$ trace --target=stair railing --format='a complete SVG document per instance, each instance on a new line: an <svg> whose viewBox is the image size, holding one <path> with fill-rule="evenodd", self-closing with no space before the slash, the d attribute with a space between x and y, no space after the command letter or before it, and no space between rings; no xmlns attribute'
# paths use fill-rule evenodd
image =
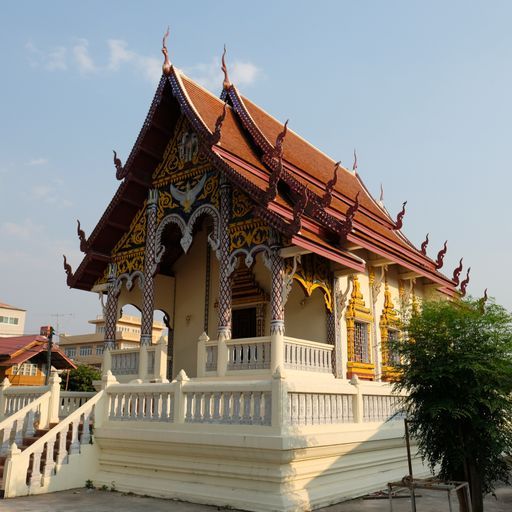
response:
<svg viewBox="0 0 512 512"><path fill-rule="evenodd" d="M51 393L52 392L48 391L23 407L0 422L0 456L5 456L9 450L11 443L21 444L24 437L28 437L34 435L36 421L39 426L47 426Z"/></svg>
<svg viewBox="0 0 512 512"><path fill-rule="evenodd" d="M13 444L8 454L4 470L3 483L4 497L8 498L35 493L42 487L46 486L50 478L61 469L62 465L69 462L69 457L80 453L82 445L90 444L91 440L90 421L95 415L95 410L106 393L102 390L94 396L32 444L23 450L19 450L17 446Z"/></svg>

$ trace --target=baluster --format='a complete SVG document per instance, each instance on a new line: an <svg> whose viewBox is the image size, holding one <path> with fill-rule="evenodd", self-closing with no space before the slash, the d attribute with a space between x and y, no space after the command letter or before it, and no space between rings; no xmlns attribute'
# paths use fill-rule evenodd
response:
<svg viewBox="0 0 512 512"><path fill-rule="evenodd" d="M23 435L24 419L20 418L16 420L16 426L14 442L18 445L16 446L21 446L23 441Z"/></svg>
<svg viewBox="0 0 512 512"><path fill-rule="evenodd" d="M247 391L243 393L243 415L241 423L246 424L250 424L251 422L251 391Z"/></svg>
<svg viewBox="0 0 512 512"><path fill-rule="evenodd" d="M170 394L167 392L161 394L161 410L159 419L160 421L165 422L169 420L169 408Z"/></svg>
<svg viewBox="0 0 512 512"><path fill-rule="evenodd" d="M211 420L214 423L219 423L221 418L220 413L221 398L221 394L220 392L216 392L214 393L213 394L213 414Z"/></svg>
<svg viewBox="0 0 512 512"><path fill-rule="evenodd" d="M79 417L72 422L72 429L71 442L69 450L69 454L71 455L79 453L80 449L80 444L78 438Z"/></svg>
<svg viewBox="0 0 512 512"><path fill-rule="evenodd" d="M61 430L59 434L59 440L57 454L56 463L59 465L63 464L65 459L67 455L66 444L67 438L67 434L69 430L69 424L66 429Z"/></svg>
<svg viewBox="0 0 512 512"><path fill-rule="evenodd" d="M239 424L241 419L240 416L240 409L241 393L239 392L234 392L233 395L233 412L231 420L232 423L235 423Z"/></svg>
<svg viewBox="0 0 512 512"><path fill-rule="evenodd" d="M297 393L289 393L290 412L290 416L289 419L291 424L295 424L297 422L298 406L297 401L298 397Z"/></svg>
<svg viewBox="0 0 512 512"><path fill-rule="evenodd" d="M89 444L91 439L90 430L90 422L91 410L83 413L83 421L82 434L80 440L81 444Z"/></svg>
<svg viewBox="0 0 512 512"><path fill-rule="evenodd" d="M28 436L33 436L35 432L34 424L35 418L35 413L34 409L30 409L28 413L27 418L27 422L26 427L25 436L30 437Z"/></svg>
<svg viewBox="0 0 512 512"><path fill-rule="evenodd" d="M127 416L126 415L126 411L124 411L125 405L125 400L126 394L124 393L116 393L115 396L116 409L115 416L116 419L122 419Z"/></svg>
<svg viewBox="0 0 512 512"><path fill-rule="evenodd" d="M168 421L173 422L174 420L174 402L175 398L173 394L169 393L168 395L169 399L169 410Z"/></svg>
<svg viewBox="0 0 512 512"><path fill-rule="evenodd" d="M43 475L45 478L51 476L53 472L55 466L54 457L54 452L55 438L46 442L46 455L44 464L43 469Z"/></svg>
<svg viewBox="0 0 512 512"><path fill-rule="evenodd" d="M305 398L304 392L299 395L299 424L300 424L304 425L306 421Z"/></svg>
<svg viewBox="0 0 512 512"><path fill-rule="evenodd" d="M262 423L261 410L261 392L254 392L253 394L254 408L252 423L255 424L261 425Z"/></svg>
<svg viewBox="0 0 512 512"><path fill-rule="evenodd" d="M231 393L227 392L223 392L222 397L223 410L222 413L222 423L230 423L231 421L231 411L230 407Z"/></svg>
<svg viewBox="0 0 512 512"><path fill-rule="evenodd" d="M130 419L132 420L136 420L137 418L137 413L138 405L137 394L133 393L129 393L130 412Z"/></svg>
<svg viewBox="0 0 512 512"><path fill-rule="evenodd" d="M42 448L32 454L31 474L30 481L29 485L31 490L35 489L41 486L41 462Z"/></svg>
<svg viewBox="0 0 512 512"><path fill-rule="evenodd" d="M11 422L10 424L6 424L4 428L3 427L2 438L2 443L0 451L0 455L2 456L6 455L9 450L11 433L13 425Z"/></svg>
<svg viewBox="0 0 512 512"><path fill-rule="evenodd" d="M306 425L309 424L307 423L312 424L312 419L311 421L312 413L312 398L311 394L307 393L304 398L305 398L305 416L304 420Z"/></svg>
<svg viewBox="0 0 512 512"><path fill-rule="evenodd" d="M263 423L266 425L271 425L272 417L272 405L271 392L265 392L264 394L263 392L264 400L264 419Z"/></svg>
<svg viewBox="0 0 512 512"><path fill-rule="evenodd" d="M138 393L136 394L137 400L137 413L136 411L137 418L135 418L139 420L143 419L144 415L144 397L143 393Z"/></svg>
<svg viewBox="0 0 512 512"><path fill-rule="evenodd" d="M333 395L329 394L327 394L325 398L326 402L326 422L327 424L331 424L333 423L332 412L333 412L332 407L332 401Z"/></svg>
<svg viewBox="0 0 512 512"><path fill-rule="evenodd" d="M203 421L206 422L211 422L211 400L212 394L210 393L205 393L204 396L204 406Z"/></svg>
<svg viewBox="0 0 512 512"><path fill-rule="evenodd" d="M184 395L186 399L186 411L185 422L192 422L192 402L194 394L192 393L186 392L188 393L184 393Z"/></svg>
<svg viewBox="0 0 512 512"><path fill-rule="evenodd" d="M197 392L195 393L194 394L195 405L194 412L194 421L196 422L200 422L202 421L201 410L201 403L203 398L203 394L201 392Z"/></svg>
<svg viewBox="0 0 512 512"><path fill-rule="evenodd" d="M313 412L312 417L312 423L314 424L319 422L319 409L318 398L318 394L314 393L316 394L312 394L312 402L313 406L312 408Z"/></svg>

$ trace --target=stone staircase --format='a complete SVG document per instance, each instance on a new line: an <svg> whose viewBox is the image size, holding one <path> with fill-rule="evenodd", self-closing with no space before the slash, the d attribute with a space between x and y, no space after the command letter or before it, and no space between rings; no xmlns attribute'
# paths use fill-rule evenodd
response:
<svg viewBox="0 0 512 512"><path fill-rule="evenodd" d="M87 478L83 469L91 465L91 447L92 439L91 434L96 406L103 396L103 391L93 394L61 392L58 386L54 387L0 422L0 496L10 497L56 491L83 484ZM68 470L74 467L74 475L68 475Z"/></svg>

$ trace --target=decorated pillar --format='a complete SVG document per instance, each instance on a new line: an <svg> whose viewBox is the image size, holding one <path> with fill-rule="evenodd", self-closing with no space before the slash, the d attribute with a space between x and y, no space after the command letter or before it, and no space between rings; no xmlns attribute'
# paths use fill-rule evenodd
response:
<svg viewBox="0 0 512 512"><path fill-rule="evenodd" d="M270 328L271 340L271 369L273 374L279 367L284 371L284 336L285 332L284 315L284 305L285 301L284 286L284 275L285 269L284 264L284 260L279 253L280 246L275 241L270 248L269 266L271 273L271 324Z"/></svg>
<svg viewBox="0 0 512 512"><path fill-rule="evenodd" d="M116 285L117 271L116 264L110 262L108 269L107 292L107 301L103 313L105 323L104 338L104 346L102 366L102 375L104 375L111 370L111 356L110 351L115 348L115 342L118 302L118 291Z"/></svg>
<svg viewBox="0 0 512 512"><path fill-rule="evenodd" d="M225 375L227 369L228 357L228 352L226 341L231 339L232 302L231 275L229 266L230 250L230 239L229 226L231 215L231 187L225 177L221 174L220 181L220 212L219 235L219 288L218 311L218 347L217 372L219 376Z"/></svg>
<svg viewBox="0 0 512 512"><path fill-rule="evenodd" d="M157 221L158 190L150 189L147 203L146 236L144 263L144 278L143 297L141 327L141 336L140 341L141 347L152 344L153 317L154 311L154 277L155 269L155 241Z"/></svg>
<svg viewBox="0 0 512 512"><path fill-rule="evenodd" d="M117 268L116 264L110 263L108 268L107 301L104 314L105 325L104 344L104 350L110 350L114 349L115 345L116 326L117 320L118 298L119 293L116 288Z"/></svg>

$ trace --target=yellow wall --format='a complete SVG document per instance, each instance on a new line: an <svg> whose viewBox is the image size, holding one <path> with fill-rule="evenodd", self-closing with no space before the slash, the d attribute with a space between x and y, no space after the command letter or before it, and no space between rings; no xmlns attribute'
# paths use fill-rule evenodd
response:
<svg viewBox="0 0 512 512"><path fill-rule="evenodd" d="M309 298L305 295L299 283L294 280L292 288L285 309L285 332L287 336L318 342L327 343L327 316L323 294L319 289L315 289Z"/></svg>
<svg viewBox="0 0 512 512"><path fill-rule="evenodd" d="M204 329L205 286L206 266L206 231L202 230L195 235L193 242L186 255L182 255L174 265L176 289L176 302L174 323L175 327L174 338L173 371L173 378L182 368L190 376L196 376L197 356L197 342Z"/></svg>

